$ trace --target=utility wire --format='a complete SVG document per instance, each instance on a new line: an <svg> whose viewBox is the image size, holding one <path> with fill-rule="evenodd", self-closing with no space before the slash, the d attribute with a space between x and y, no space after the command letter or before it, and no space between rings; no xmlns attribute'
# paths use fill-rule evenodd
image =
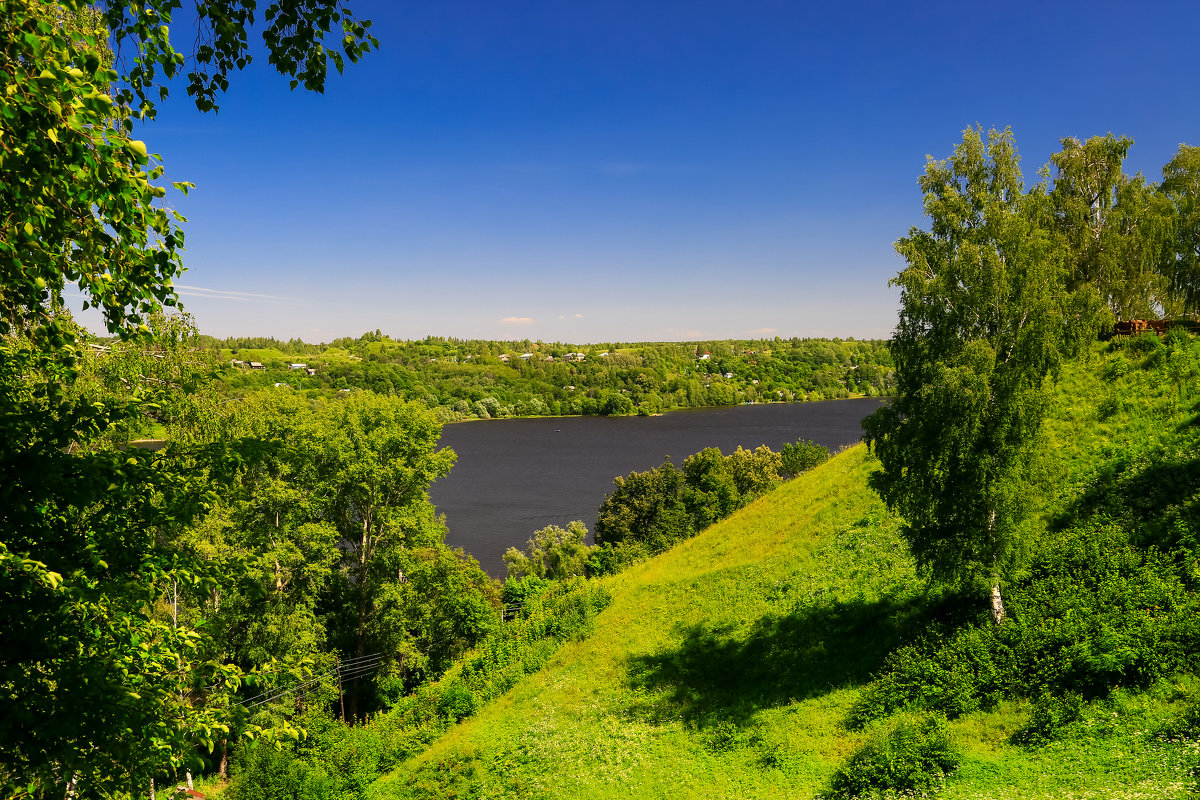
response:
<svg viewBox="0 0 1200 800"><path fill-rule="evenodd" d="M377 669L382 661L382 654L378 653L349 660L314 676L294 687L282 690L268 690L242 701L242 705L248 708L253 708L305 689L321 682L325 679L342 673L341 681L367 674Z"/></svg>
<svg viewBox="0 0 1200 800"><path fill-rule="evenodd" d="M304 691L328 678L333 677L337 674L338 670L334 669L320 675L295 687L283 690L263 699L253 703L244 703L246 708L250 709L295 693ZM341 682L373 672L381 665L377 663L360 665L352 672L344 672L340 678Z"/></svg>
<svg viewBox="0 0 1200 800"><path fill-rule="evenodd" d="M354 666L361 662L380 659L383 655L379 653L374 653L340 662L340 666ZM309 683L318 680L337 671L339 666L335 666L315 675L302 683ZM251 703L261 697L278 691L278 687L273 687L242 701L243 704Z"/></svg>
<svg viewBox="0 0 1200 800"><path fill-rule="evenodd" d="M329 677L334 677L340 672L339 685L355 678L362 677L375 671L381 666L383 653L374 653L342 661L333 667L306 680L294 687L277 691L267 690L240 703L248 710L299 692L305 691ZM430 648L447 642L457 637L449 636L427 642ZM523 603L513 604L518 612ZM275 691L271 696L258 699Z"/></svg>

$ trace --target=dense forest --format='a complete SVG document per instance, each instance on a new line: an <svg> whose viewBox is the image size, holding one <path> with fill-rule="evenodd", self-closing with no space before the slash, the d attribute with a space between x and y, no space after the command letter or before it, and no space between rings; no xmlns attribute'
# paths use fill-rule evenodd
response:
<svg viewBox="0 0 1200 800"><path fill-rule="evenodd" d="M701 730L710 763L735 750L767 774L791 751L757 752L738 709L784 688L744 695L712 676L710 663L739 665L762 683L782 665L815 696L841 679L804 672L849 641L879 656L857 672L856 698L835 722L842 760L814 769L830 797L941 790L960 762L946 725L971 714L1003 709L1022 720L1005 740L1030 750L1068 740L1116 702L1143 692L1184 708L1153 734L1193 748L1200 735L1195 699L1197 556L1195 480L1197 340L1182 326L1102 344L1118 320L1193 317L1200 306L1200 149L1182 145L1157 182L1123 172L1128 138L1064 139L1039 184L1025 186L1011 132L967 130L950 159L930 162L921 183L929 225L899 239L901 312L890 343L810 340L584 345L441 340L393 341L379 333L325 345L202 338L176 308L183 221L164 201L163 166L131 132L170 95L169 81L187 62L186 91L201 112L212 110L245 56L254 3L201 4L207 38L188 56L171 46L165 6L0 0L0 133L0 615L0 792L6 797L128 797L214 775L232 798L364 798L380 774L414 757L406 782L377 790L400 796L492 796L487 771L520 776L543 756L516 748L483 765L471 753L421 762L441 734L549 663L561 646L599 631L605 610L654 558L705 551L704 530L739 512L771 507L754 501L828 455L801 441L779 453L702 451L681 464L619 478L600 512L595 549L584 548L582 526L534 532L527 548L510 553L508 583L491 581L469 555L450 549L426 490L456 459L436 443L447 420L545 414L651 414L677 407L886 394L892 400L865 425L870 450L844 456L874 493L852 492L847 504L863 510L837 573L815 570L837 593L790 572L778 581L738 580L740 609L785 598L800 617L802 638L734 643L751 619L691 634L691 650L626 663L625 721L669 726L677 742ZM378 45L342 2L273 6L264 21L271 65L307 90ZM103 314L109 337L96 338L72 321L64 299L74 291ZM137 47L139 59L115 60L109 41ZM516 798L540 792L520 782L496 791ZM148 434L166 442L160 451L136 446Z"/></svg>
<svg viewBox="0 0 1200 800"><path fill-rule="evenodd" d="M677 408L717 406L749 402L788 402L888 394L892 379L891 360L884 342L874 341L804 339L584 345L522 341L503 342L433 338L416 341L396 341L377 332L320 345L259 339L197 339L197 344L218 347L225 365L218 376L225 394L238 394L282 383L298 390L360 389L412 399L438 410L443 420L524 416L654 414Z"/></svg>

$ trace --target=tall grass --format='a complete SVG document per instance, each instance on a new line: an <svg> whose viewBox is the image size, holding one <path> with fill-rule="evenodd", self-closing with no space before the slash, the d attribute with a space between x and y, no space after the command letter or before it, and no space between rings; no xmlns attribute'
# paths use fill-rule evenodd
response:
<svg viewBox="0 0 1200 800"><path fill-rule="evenodd" d="M1044 524L1033 567L1014 596L1016 622L1029 621L1029 636L1014 638L1012 662L1032 665L1042 684L1022 686L1009 666L998 664L993 690L987 690L986 664L973 648L995 645L972 600L929 585L917 576L891 517L865 483L875 464L863 446L852 448L649 562L603 581L613 602L598 616L592 636L564 644L543 667L403 763L369 792L375 798L804 798L830 792L836 776L864 752L893 752L882 744L898 726L887 707L861 713L907 647L928 655L958 641L942 663L961 694L940 706L919 695L937 680L910 674L917 693L896 706L933 707L950 716L936 741L948 778L924 788L947 798L1183 797L1189 789L1200 745L1187 715L1197 702L1200 685L1187 671L1187 638L1200 624L1187 608L1198 591L1194 549L1196 522L1196 408L1191 386L1200 349L1189 337L1098 344L1083 363L1068 368L1054 390L1052 417L1047 424L1040 509ZM1169 640L1176 649L1169 664L1122 662L1122 648L1144 649ZM1074 651L1051 635L1058 625L1082 644L1114 636L1118 646ZM1085 593L1099 589L1117 610L1095 626ZM1167 625L1168 639L1139 638L1142 622ZM1100 684L1070 683L1067 676L1107 675ZM1088 547L1098 548L1093 571L1085 570ZM1141 601L1174 604L1169 616ZM1072 674L1073 662L1094 671ZM1077 660L1055 662L1066 651Z"/></svg>

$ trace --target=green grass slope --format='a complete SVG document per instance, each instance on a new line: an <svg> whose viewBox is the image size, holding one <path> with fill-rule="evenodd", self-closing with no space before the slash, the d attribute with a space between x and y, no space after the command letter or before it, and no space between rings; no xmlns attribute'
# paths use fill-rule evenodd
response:
<svg viewBox="0 0 1200 800"><path fill-rule="evenodd" d="M859 445L789 483L672 551L606 581L613 598L588 638L565 644L547 665L370 787L374 798L810 798L827 790L836 768L895 719L850 726L851 712L898 647L926 636L940 620L973 619L962 598L932 589L915 575L892 518L866 484L873 458ZM1171 535L1185 544L1195 521L1197 468L1194 401L1189 394L1199 350L1191 340L1169 347L1157 342L1106 344L1060 382L1048 431L1044 544L1071 538L1062 532L1083 519L1140 532L1161 545ZM1177 669L1129 689L1118 681L1087 701L1064 734L1034 747L1013 742L1037 710L1018 691L952 716L946 730L962 761L938 795L949 798L1185 797L1197 759L1200 721L1186 722L1200 690L1194 677ZM1017 598L1013 615L1033 617L1034 602ZM1184 610L1176 627L1200 626L1192 610ZM1194 581L1170 597L1195 597ZM1157 620L1149 608L1135 612Z"/></svg>
<svg viewBox="0 0 1200 800"><path fill-rule="evenodd" d="M668 553L611 579L613 598L590 638L564 646L552 663L377 787L378 797L403 796L405 784L428 785L435 770L452 782L477 780L501 797L604 797L753 797L816 791L853 745L838 728L854 688L869 678L903 624L914 575L879 502L864 484L870 461L862 446L840 455L802 480L794 481Z"/></svg>

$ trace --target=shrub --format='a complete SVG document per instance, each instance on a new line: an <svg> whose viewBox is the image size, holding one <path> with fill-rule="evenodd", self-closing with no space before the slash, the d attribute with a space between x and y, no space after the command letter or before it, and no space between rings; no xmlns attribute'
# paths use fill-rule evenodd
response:
<svg viewBox="0 0 1200 800"><path fill-rule="evenodd" d="M265 743L257 743L240 750L233 764L233 779L222 795L235 800L325 800L334 796L334 780L321 771L314 768L290 751L276 749Z"/></svg>
<svg viewBox="0 0 1200 800"><path fill-rule="evenodd" d="M584 575L588 556L592 548L583 542L588 532L582 521L571 521L565 530L555 524L534 532L524 553L513 546L504 553L503 558L510 578L520 578L530 576L555 580Z"/></svg>
<svg viewBox="0 0 1200 800"><path fill-rule="evenodd" d="M924 645L907 645L896 650L886 659L881 677L866 688L851 709L847 723L852 729L900 710L914 708L937 711L952 718L981 709L990 709L1007 694L1014 674L1013 653L991 628L967 628L957 633L929 639Z"/></svg>
<svg viewBox="0 0 1200 800"><path fill-rule="evenodd" d="M613 491L606 498L599 509L594 538L598 544L621 544L625 542L643 542L653 553L661 552L692 535L694 531L690 514L684 503L685 478L682 472L668 461L658 468L642 472L632 472L628 476L615 478Z"/></svg>
<svg viewBox="0 0 1200 800"><path fill-rule="evenodd" d="M834 774L827 797L832 798L855 798L874 793L932 793L943 787L946 776L957 768L961 759L951 746L944 720L929 716L922 718L903 718L886 731L871 738L850 757Z"/></svg>
<svg viewBox="0 0 1200 800"><path fill-rule="evenodd" d="M1008 599L1012 617L999 627L986 623L949 631L932 629L922 643L903 646L888 656L876 681L866 688L850 712L848 724L856 727L903 709L937 710L951 717L992 706L1002 698L1039 697L1029 743L1043 734L1053 735L1067 723L1072 696L1086 700L1107 696L1115 687L1141 688L1190 666L1200 635L1194 622L1200 601L1180 577L1181 564L1156 550L1133 547L1112 525L1071 530L1061 535L1034 560L1029 577L1013 586Z"/></svg>
<svg viewBox="0 0 1200 800"><path fill-rule="evenodd" d="M479 706L479 701L469 688L456 680L444 686L439 699L439 710L441 714L447 721L455 723L475 713Z"/></svg>
<svg viewBox="0 0 1200 800"><path fill-rule="evenodd" d="M652 554L647 546L639 542L623 542L619 544L606 544L596 547L590 552L586 566L586 574L590 577L596 577L616 574L627 568L650 558Z"/></svg>
<svg viewBox="0 0 1200 800"><path fill-rule="evenodd" d="M1030 717L1026 724L1013 735L1013 742L1027 746L1039 746L1064 738L1070 728L1082 718L1083 699L1079 694L1068 692L1061 695L1044 693L1035 700Z"/></svg>
<svg viewBox="0 0 1200 800"><path fill-rule="evenodd" d="M780 452L781 462L780 472L785 475L794 476L810 469L829 459L831 454L828 448L813 441L801 439L796 442L783 445Z"/></svg>
<svg viewBox="0 0 1200 800"><path fill-rule="evenodd" d="M1157 733L1157 737L1161 740L1182 742L1189 741L1200 742L1200 702L1194 702L1182 712L1167 722Z"/></svg>
<svg viewBox="0 0 1200 800"><path fill-rule="evenodd" d="M760 445L752 451L739 447L727 457L730 471L737 489L742 498L742 504L767 492L778 483L782 457L764 445Z"/></svg>
<svg viewBox="0 0 1200 800"><path fill-rule="evenodd" d="M532 575L520 578L509 577L504 584L502 591L502 600L506 605L523 604L530 599L541 595L548 591L553 585L552 581Z"/></svg>

